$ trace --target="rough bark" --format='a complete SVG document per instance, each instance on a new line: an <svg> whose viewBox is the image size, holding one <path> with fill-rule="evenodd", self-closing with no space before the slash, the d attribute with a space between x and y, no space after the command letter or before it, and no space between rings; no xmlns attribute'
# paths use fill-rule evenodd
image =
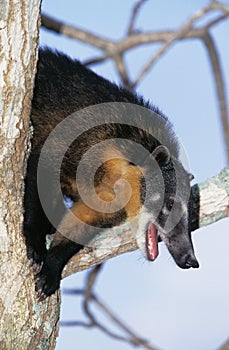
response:
<svg viewBox="0 0 229 350"><path fill-rule="evenodd" d="M23 198L23 182L25 171L25 165L28 151L29 117L37 54L38 31L40 0L26 0L22 1L12 0L1 0L0 7L0 45L1 51L0 62L0 116L1 120L0 133L0 182L1 186L0 197L0 256L1 260L0 269L0 350L50 349L54 348L57 322L59 313L59 305L56 301L57 295L43 304L36 303L33 276L27 260L24 241L21 233Z"/></svg>

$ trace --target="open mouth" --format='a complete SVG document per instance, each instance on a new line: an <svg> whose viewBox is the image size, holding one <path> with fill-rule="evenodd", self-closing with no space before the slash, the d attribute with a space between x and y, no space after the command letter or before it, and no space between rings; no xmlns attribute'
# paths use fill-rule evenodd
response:
<svg viewBox="0 0 229 350"><path fill-rule="evenodd" d="M150 261L154 261L157 257L159 253L158 248L158 231L155 225L154 224L150 224L147 230L146 235L146 246L147 256Z"/></svg>
<svg viewBox="0 0 229 350"><path fill-rule="evenodd" d="M144 241L145 252L148 260L153 261L158 257L159 253L158 246L158 242L162 241L161 233L162 235L162 231L160 232L157 227L154 223L149 223L147 226L145 233L145 243ZM199 264L196 258L190 241L186 248L182 250L182 242L179 244L181 244L180 251L178 248L178 253L176 250L172 249L166 244L169 251L171 255L175 261L177 265L178 266L183 269L195 268L199 268ZM182 254L180 252L181 250Z"/></svg>

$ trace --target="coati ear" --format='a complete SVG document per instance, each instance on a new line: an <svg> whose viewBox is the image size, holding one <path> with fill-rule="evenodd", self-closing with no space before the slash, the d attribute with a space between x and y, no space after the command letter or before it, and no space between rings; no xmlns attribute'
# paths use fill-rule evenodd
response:
<svg viewBox="0 0 229 350"><path fill-rule="evenodd" d="M190 173L188 173L189 180L190 182L194 179L194 175Z"/></svg>
<svg viewBox="0 0 229 350"><path fill-rule="evenodd" d="M153 150L152 155L158 163L160 166L164 166L168 164L170 162L171 158L170 152L169 151L167 147L162 145L159 145Z"/></svg>

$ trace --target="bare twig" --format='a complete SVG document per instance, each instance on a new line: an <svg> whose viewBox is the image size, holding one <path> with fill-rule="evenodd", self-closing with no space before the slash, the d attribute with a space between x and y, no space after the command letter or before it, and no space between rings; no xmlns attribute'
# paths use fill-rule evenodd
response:
<svg viewBox="0 0 229 350"><path fill-rule="evenodd" d="M115 64L116 70L117 68L117 73L119 76L121 80L123 86L124 86L128 89L132 90L132 85L130 81L127 68L125 64L123 55L121 54L117 54L113 56L113 60ZM87 66L92 65L104 62L106 59L111 58L106 54L99 57L91 58L93 59L86 60L82 63Z"/></svg>
<svg viewBox="0 0 229 350"><path fill-rule="evenodd" d="M211 3L211 7L214 9L220 10L226 14L227 15L229 15L229 6L228 4L217 1L212 1Z"/></svg>
<svg viewBox="0 0 229 350"><path fill-rule="evenodd" d="M171 46L173 44L177 41L187 37L188 33L192 32L194 30L193 25L195 22L204 16L211 11L212 11L211 5L209 5L204 8L203 9L198 11L187 21L185 23L181 28L176 31L174 31L172 35L166 40L164 44L149 61L142 70L136 78L132 85L133 88L137 87L136 86L140 81L143 77L162 56ZM203 27L204 28L199 29L198 38L201 38L211 26L217 23L226 17L224 15L208 23L209 24Z"/></svg>
<svg viewBox="0 0 229 350"><path fill-rule="evenodd" d="M128 335L128 338L125 340L135 346L142 346L147 349L150 350L155 350L155 348L150 345L147 340L144 339L139 337L128 327L120 319L103 303L99 300L96 297L95 301L96 303L100 308L116 325L117 326Z"/></svg>
<svg viewBox="0 0 229 350"><path fill-rule="evenodd" d="M123 55L117 55L114 57L114 61L118 72L120 77L121 77L122 83L127 89L132 89L132 84L131 84L129 76L127 72L127 67L126 67L124 62Z"/></svg>
<svg viewBox="0 0 229 350"><path fill-rule="evenodd" d="M226 342L227 343L225 343L218 349L221 350L229 350L229 338Z"/></svg>
<svg viewBox="0 0 229 350"><path fill-rule="evenodd" d="M87 285L84 301L84 306L83 304L86 313L92 321L93 322L94 322L93 318L90 312L88 307L88 303L91 297L93 288L94 286L95 281L98 276L98 274L101 270L102 266L102 264L98 264L98 265L94 267L92 271L88 274Z"/></svg>
<svg viewBox="0 0 229 350"><path fill-rule="evenodd" d="M203 27L203 31L204 29L207 33L207 29L208 30L212 27L219 23L229 17L228 16L227 14L223 14L219 16L211 21L210 21Z"/></svg>
<svg viewBox="0 0 229 350"><path fill-rule="evenodd" d="M90 66L88 65L94 65L100 63L102 63L109 58L111 58L106 54L102 55L101 56L88 59L87 59L83 61L84 65Z"/></svg>
<svg viewBox="0 0 229 350"><path fill-rule="evenodd" d="M73 38L98 48L99 49L109 52L109 48L113 47L113 43L109 40L97 35L93 34L90 32L74 26L68 25L61 21L44 14L42 14L41 19L42 26L46 27L45 28L68 37Z"/></svg>
<svg viewBox="0 0 229 350"><path fill-rule="evenodd" d="M88 276L87 285L84 296L83 307L85 313L88 317L92 326L94 326L98 328L106 334L111 337L117 340L125 341L129 341L125 337L118 335L111 331L100 322L98 321L90 309L89 305L91 300L95 300L95 298L93 295L92 291L95 281L96 278L100 270L102 265L98 265L90 272Z"/></svg>
<svg viewBox="0 0 229 350"><path fill-rule="evenodd" d="M128 37L130 35L134 32L134 27L137 16L140 10L143 5L147 0L138 0L134 6L131 14L130 21L127 32Z"/></svg>
<svg viewBox="0 0 229 350"><path fill-rule="evenodd" d="M209 33L205 33L207 34L203 37L203 41L207 50L209 56L209 60L211 65L216 89L217 99L219 106L221 124L223 137L225 146L227 161L229 167L229 120L227 102L225 94L225 86L222 71L220 60L214 41L212 37Z"/></svg>
<svg viewBox="0 0 229 350"><path fill-rule="evenodd" d="M73 320L75 321L60 321L60 326L67 327L78 327L91 328L95 326L90 323L88 323L81 321ZM82 294L85 292L83 289Z"/></svg>
<svg viewBox="0 0 229 350"><path fill-rule="evenodd" d="M90 322L88 323L83 322L79 321L62 321L61 324L63 326L86 326L87 328L96 327L98 328L107 335L117 340L126 342L132 345L136 346L140 346L146 349L151 350L157 350L149 344L146 340L139 337L123 322L102 302L97 298L93 291L94 284L101 266L96 266L89 274L86 289L74 289L66 290L64 294L79 295L84 296L83 306L85 313L88 317ZM90 302L94 302L117 327L123 332L127 334L126 336L122 336L115 333L111 331L100 322L96 319L94 315L90 309Z"/></svg>
<svg viewBox="0 0 229 350"><path fill-rule="evenodd" d="M86 62L86 64L92 64L94 60L96 62L94 63L101 62L118 54L122 54L129 50L137 47L142 45L156 43L164 43L173 39L177 32L176 30L153 32L136 33L126 37L119 41L115 41L111 39L107 39L101 36L93 34L90 32L74 26L66 24L61 21L54 19L47 15L43 14L41 18L42 20L42 26L50 30L55 32L80 41L104 51L101 57L97 57ZM184 32L182 37L177 39L181 40L192 38L198 38L203 36L203 28L191 28L188 32ZM221 20L225 19L225 17L222 17Z"/></svg>
<svg viewBox="0 0 229 350"><path fill-rule="evenodd" d="M178 40L182 40L190 38L202 38L205 34L207 29L221 21L229 15L226 11L224 5L217 2L212 2L204 8L196 12L179 30L155 32L133 33L133 26L137 15L141 7L146 0L139 0L135 6L131 18L128 32L132 34L119 41L109 40L103 37L77 27L69 25L43 14L42 17L42 25L46 28L88 44L101 50L104 52L101 56L85 61L85 65L97 64L103 62L109 58L113 58L120 77L125 86L132 89L136 87L143 77L163 54ZM123 59L123 54L127 51L135 47L146 44L155 43L159 42L165 43L141 71L135 79L133 83L131 83ZM202 28L193 28L193 24L198 20L211 11L216 9L224 10L224 14L211 21L205 26Z"/></svg>

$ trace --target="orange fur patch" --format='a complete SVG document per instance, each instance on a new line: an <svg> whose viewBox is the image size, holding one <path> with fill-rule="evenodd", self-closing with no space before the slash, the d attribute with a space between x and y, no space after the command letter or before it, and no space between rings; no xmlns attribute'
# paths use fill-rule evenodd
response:
<svg viewBox="0 0 229 350"><path fill-rule="evenodd" d="M94 189L97 195L104 203L103 209L110 206L117 196L117 203L125 203L129 194L129 199L124 206L127 218L130 220L134 219L138 215L141 205L141 178L143 174L140 168L129 163L129 161L121 157L122 156L120 152L112 148L104 158L103 167L105 171L101 182ZM92 223L105 221L110 218L115 217L115 213L110 213L105 210L99 211L99 204L97 210L96 210L87 205L81 200L78 202L74 203L71 212L67 212L60 225L60 228L65 232L72 233L77 231L77 224L74 219L74 215L82 222L90 225ZM75 191L78 185L72 181L70 182ZM63 236L58 239L60 240L67 241ZM128 190L125 184L126 181L129 185Z"/></svg>

